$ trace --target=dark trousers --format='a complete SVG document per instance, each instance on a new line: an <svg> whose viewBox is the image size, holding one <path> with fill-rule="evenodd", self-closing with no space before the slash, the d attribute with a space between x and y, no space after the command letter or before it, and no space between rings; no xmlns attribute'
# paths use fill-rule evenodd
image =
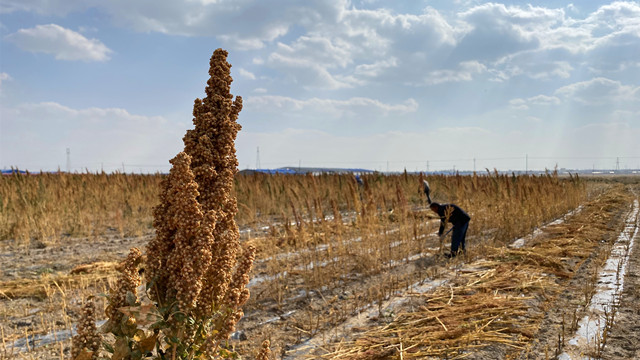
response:
<svg viewBox="0 0 640 360"><path fill-rule="evenodd" d="M451 252L454 256L459 250L465 251L465 241L466 233L470 222L466 222L461 224L455 224L453 225L451 241Z"/></svg>

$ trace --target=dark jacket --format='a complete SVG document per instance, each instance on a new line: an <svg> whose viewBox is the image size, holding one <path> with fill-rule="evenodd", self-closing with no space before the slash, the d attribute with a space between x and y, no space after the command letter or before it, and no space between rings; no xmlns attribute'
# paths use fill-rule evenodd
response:
<svg viewBox="0 0 640 360"><path fill-rule="evenodd" d="M446 221L450 222L455 226L464 224L470 221L470 216L466 212L456 205L452 204L442 204L438 206L437 213L441 220L440 226L438 234L441 235L444 231Z"/></svg>

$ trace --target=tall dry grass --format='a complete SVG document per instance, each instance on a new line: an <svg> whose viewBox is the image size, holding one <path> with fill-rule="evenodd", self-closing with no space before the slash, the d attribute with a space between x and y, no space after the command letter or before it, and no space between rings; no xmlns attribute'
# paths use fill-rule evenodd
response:
<svg viewBox="0 0 640 360"><path fill-rule="evenodd" d="M243 179L251 185L252 191L265 194L255 201L265 201L264 209L269 209L270 213L262 213L263 217L276 216L279 210L281 223L271 226L271 232L258 242L260 257L268 259L257 268L268 274L289 274L285 277L275 277L270 290L262 292L278 300L285 297L286 289L295 289L294 283L302 283L309 291L330 284L339 284L355 274L370 276L382 273L393 267L409 261L425 251L434 251L438 222L427 208L424 197L420 192L420 175L385 175L364 175L364 187L359 187L349 176L329 175L314 177L259 176ZM531 232L534 228L557 218L578 206L587 197L586 184L576 177L562 179L553 173L542 176L516 176L488 173L481 176L430 176L428 179L433 189L433 200L443 203L457 203L472 216L467 243L480 253L484 246L499 246ZM394 292L392 285L382 292ZM280 209L268 204L280 204Z"/></svg>
<svg viewBox="0 0 640 360"><path fill-rule="evenodd" d="M0 240L14 239L23 243L33 240L45 243L55 243L66 237L89 237L113 232L124 236L138 236L152 231L153 207L157 205L161 182L165 175L97 174L58 174L16 175L0 176ZM318 221L321 225L326 217L342 216L345 222L357 215L360 221L372 221L378 211L393 210L396 217L407 217L407 208L425 205L418 184L420 176L411 174L391 175L374 174L362 176L366 185L358 186L352 175L277 175L256 174L236 176L233 190L238 200L238 213L236 219L240 227L267 226L280 222L303 222L313 229ZM429 176L435 202L453 202L474 214L473 225L474 229L496 228L497 217L501 217L498 238L507 238L529 229L578 203L581 190L574 185L582 182L572 179L562 179L552 174L545 176L511 176L492 173L472 176Z"/></svg>
<svg viewBox="0 0 640 360"><path fill-rule="evenodd" d="M0 240L14 239L22 243L34 240L45 243L57 242L67 236L76 237L95 236L107 233L115 233L124 236L138 236L150 231L152 223L152 209L158 201L159 184L164 176L158 175L140 175L93 173L77 174L58 173L22 174L0 176Z"/></svg>

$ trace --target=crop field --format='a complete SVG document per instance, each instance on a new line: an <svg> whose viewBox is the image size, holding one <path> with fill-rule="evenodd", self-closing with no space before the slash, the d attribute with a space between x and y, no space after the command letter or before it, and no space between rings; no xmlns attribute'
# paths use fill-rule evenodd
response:
<svg viewBox="0 0 640 360"><path fill-rule="evenodd" d="M272 359L363 359L486 358L537 359L568 358L580 354L609 359L638 357L640 339L638 298L639 251L637 245L639 178L598 180L559 176L553 172L540 176L516 176L487 172L471 176L427 176L412 174L364 174L360 185L352 175L236 175L232 192L237 199L240 242L254 244L256 256L247 287L251 294L228 345L244 358L256 358L264 340L269 340ZM0 355L4 358L31 359L69 358L72 336L86 298L94 299L97 309L95 321L101 326L109 309L105 295L118 282L118 265L133 246L143 249L154 236L153 209L157 204L163 175L92 174L61 174L13 175L0 177L0 317L2 341ZM437 233L439 221L428 208L420 185L425 178L431 184L434 201L457 204L471 215L466 255L450 260L441 255L450 242L440 243Z"/></svg>
<svg viewBox="0 0 640 360"><path fill-rule="evenodd" d="M546 1L465 1L315 0L311 1L209 0L0 0L0 360L640 360L640 56L640 0Z"/></svg>

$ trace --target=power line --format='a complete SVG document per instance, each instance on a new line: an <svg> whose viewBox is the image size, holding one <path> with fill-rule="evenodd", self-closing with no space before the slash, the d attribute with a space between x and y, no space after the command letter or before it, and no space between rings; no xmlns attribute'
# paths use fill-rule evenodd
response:
<svg viewBox="0 0 640 360"><path fill-rule="evenodd" d="M404 167L415 167L410 164L419 164L416 168L426 168L426 172L456 169L461 169L466 171L489 168L499 168L522 169L522 165L525 165L523 170L527 172L538 169L554 168L552 163L564 162L561 168L588 169L595 171L598 169L619 171L623 169L632 168L639 156L561 156L557 157L543 156L531 156L527 154L523 156L451 158L447 158L423 160L357 160L349 161L344 159L323 161L304 161L307 167L353 167L377 169L383 171L386 167L387 171ZM100 170L119 169L124 172L128 170L154 169L160 171L165 171L172 166L168 163L157 164L149 163L132 163L88 162L83 164L77 163L75 169L93 169ZM302 159L297 159L292 161L276 161L265 163L265 166L272 168L287 166L294 166L297 161L297 167L301 167ZM35 162L23 162L15 168L34 169L55 169L56 166L44 166ZM70 148L66 148L66 162L67 172L71 172ZM256 167L261 169L262 165L259 154L259 147L256 147ZM534 160L534 165L530 164L530 160ZM58 165L58 170L62 167Z"/></svg>

